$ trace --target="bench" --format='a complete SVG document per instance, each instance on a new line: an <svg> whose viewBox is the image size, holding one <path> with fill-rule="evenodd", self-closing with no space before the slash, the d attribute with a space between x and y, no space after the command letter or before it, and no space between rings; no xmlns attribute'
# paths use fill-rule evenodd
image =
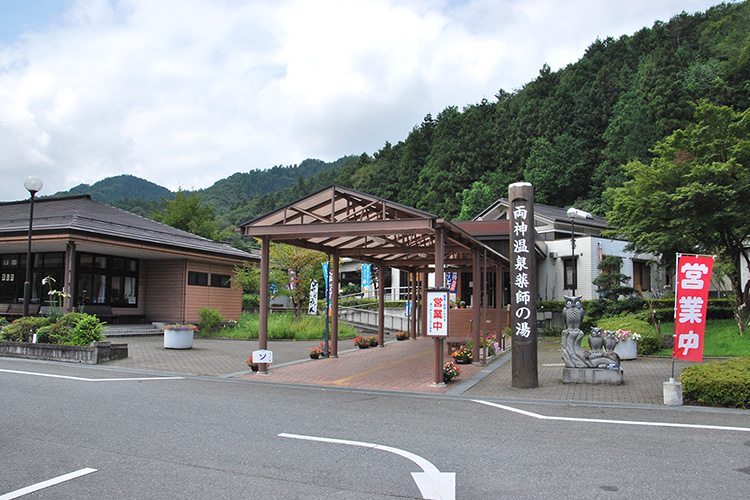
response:
<svg viewBox="0 0 750 500"><path fill-rule="evenodd" d="M81 313L97 316L101 321L111 320L115 317L112 311L112 307L108 305L91 304L83 306Z"/></svg>
<svg viewBox="0 0 750 500"><path fill-rule="evenodd" d="M460 348L464 344L465 340L463 337L446 337L445 342L448 347L448 355L450 356Z"/></svg>
<svg viewBox="0 0 750 500"><path fill-rule="evenodd" d="M19 318L23 316L23 303L11 303L9 304L2 304L0 311L0 315L5 316L11 318ZM29 303L29 315L38 315L41 305L38 303Z"/></svg>

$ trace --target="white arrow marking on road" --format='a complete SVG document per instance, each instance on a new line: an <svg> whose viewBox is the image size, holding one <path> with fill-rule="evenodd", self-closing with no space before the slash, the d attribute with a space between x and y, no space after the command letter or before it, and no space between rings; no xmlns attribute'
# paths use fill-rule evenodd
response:
<svg viewBox="0 0 750 500"><path fill-rule="evenodd" d="M479 400L472 400L474 402L506 410L539 419L544 420L552 420L578 422L596 423L628 425L663 427L687 428L709 430L717 430L750 432L750 428L741 427L721 426L693 424L670 423L662 422L629 421L623 420L592 419L586 418L547 416L491 402Z"/></svg>
<svg viewBox="0 0 750 500"><path fill-rule="evenodd" d="M412 461L420 467L424 472L420 473L411 473L425 500L455 500L455 473L442 473L429 461L413 453L393 447L364 442L337 439L282 433L277 436L282 437L363 447L385 451L399 455Z"/></svg>
<svg viewBox="0 0 750 500"><path fill-rule="evenodd" d="M78 377L32 372L18 371L14 370L0 369L0 372L28 375L72 380L90 382L101 382L124 381L137 381L160 380L171 380L184 379L184 377L153 377L131 378L94 379Z"/></svg>
<svg viewBox="0 0 750 500"><path fill-rule="evenodd" d="M54 478L23 488L11 492L6 494L0 495L0 500L11 500L48 487L95 472L97 471L97 469L89 468L85 468L80 470Z"/></svg>

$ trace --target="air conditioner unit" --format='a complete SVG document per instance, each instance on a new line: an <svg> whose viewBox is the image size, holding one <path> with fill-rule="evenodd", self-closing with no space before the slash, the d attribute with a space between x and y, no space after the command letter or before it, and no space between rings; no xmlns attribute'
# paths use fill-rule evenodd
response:
<svg viewBox="0 0 750 500"><path fill-rule="evenodd" d="M557 259L559 256L558 252L549 252L549 257L553 259Z"/></svg>

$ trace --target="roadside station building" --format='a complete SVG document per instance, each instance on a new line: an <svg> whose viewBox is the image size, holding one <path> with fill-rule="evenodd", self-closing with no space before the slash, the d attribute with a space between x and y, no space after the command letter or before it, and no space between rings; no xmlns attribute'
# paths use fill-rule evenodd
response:
<svg viewBox="0 0 750 500"><path fill-rule="evenodd" d="M54 280L51 286L68 294L63 306L65 312L82 309L109 322L197 322L199 308L208 307L219 310L225 319L238 319L242 312L242 290L230 283L234 267L248 260L258 260L260 257L93 200L88 195L35 199L32 238L31 314L38 314L49 306L49 285L42 285L42 279L48 276ZM0 203L0 316L21 316L23 302L29 222L29 200L16 202Z"/></svg>

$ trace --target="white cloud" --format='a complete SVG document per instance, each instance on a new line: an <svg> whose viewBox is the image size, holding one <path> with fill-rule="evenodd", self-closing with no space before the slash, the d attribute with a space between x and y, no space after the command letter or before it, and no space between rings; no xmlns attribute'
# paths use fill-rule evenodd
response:
<svg viewBox="0 0 750 500"><path fill-rule="evenodd" d="M22 180L32 173L44 178L44 195L122 173L131 173L168 187L201 188L239 171L296 163L310 157L331 161L343 155L377 151L386 141L400 141L428 113L435 115L450 104L459 106L492 98L499 89L514 90L534 78L545 61L555 70L578 59L595 38L627 34L681 12L707 9L712 2L655 0L554 2L550 0L389 1L385 0L289 0L285 1L187 0L176 3L164 0L81 0L73 2L57 22L34 28L11 40L0 40L0 171L3 175L0 200L26 198Z"/></svg>

